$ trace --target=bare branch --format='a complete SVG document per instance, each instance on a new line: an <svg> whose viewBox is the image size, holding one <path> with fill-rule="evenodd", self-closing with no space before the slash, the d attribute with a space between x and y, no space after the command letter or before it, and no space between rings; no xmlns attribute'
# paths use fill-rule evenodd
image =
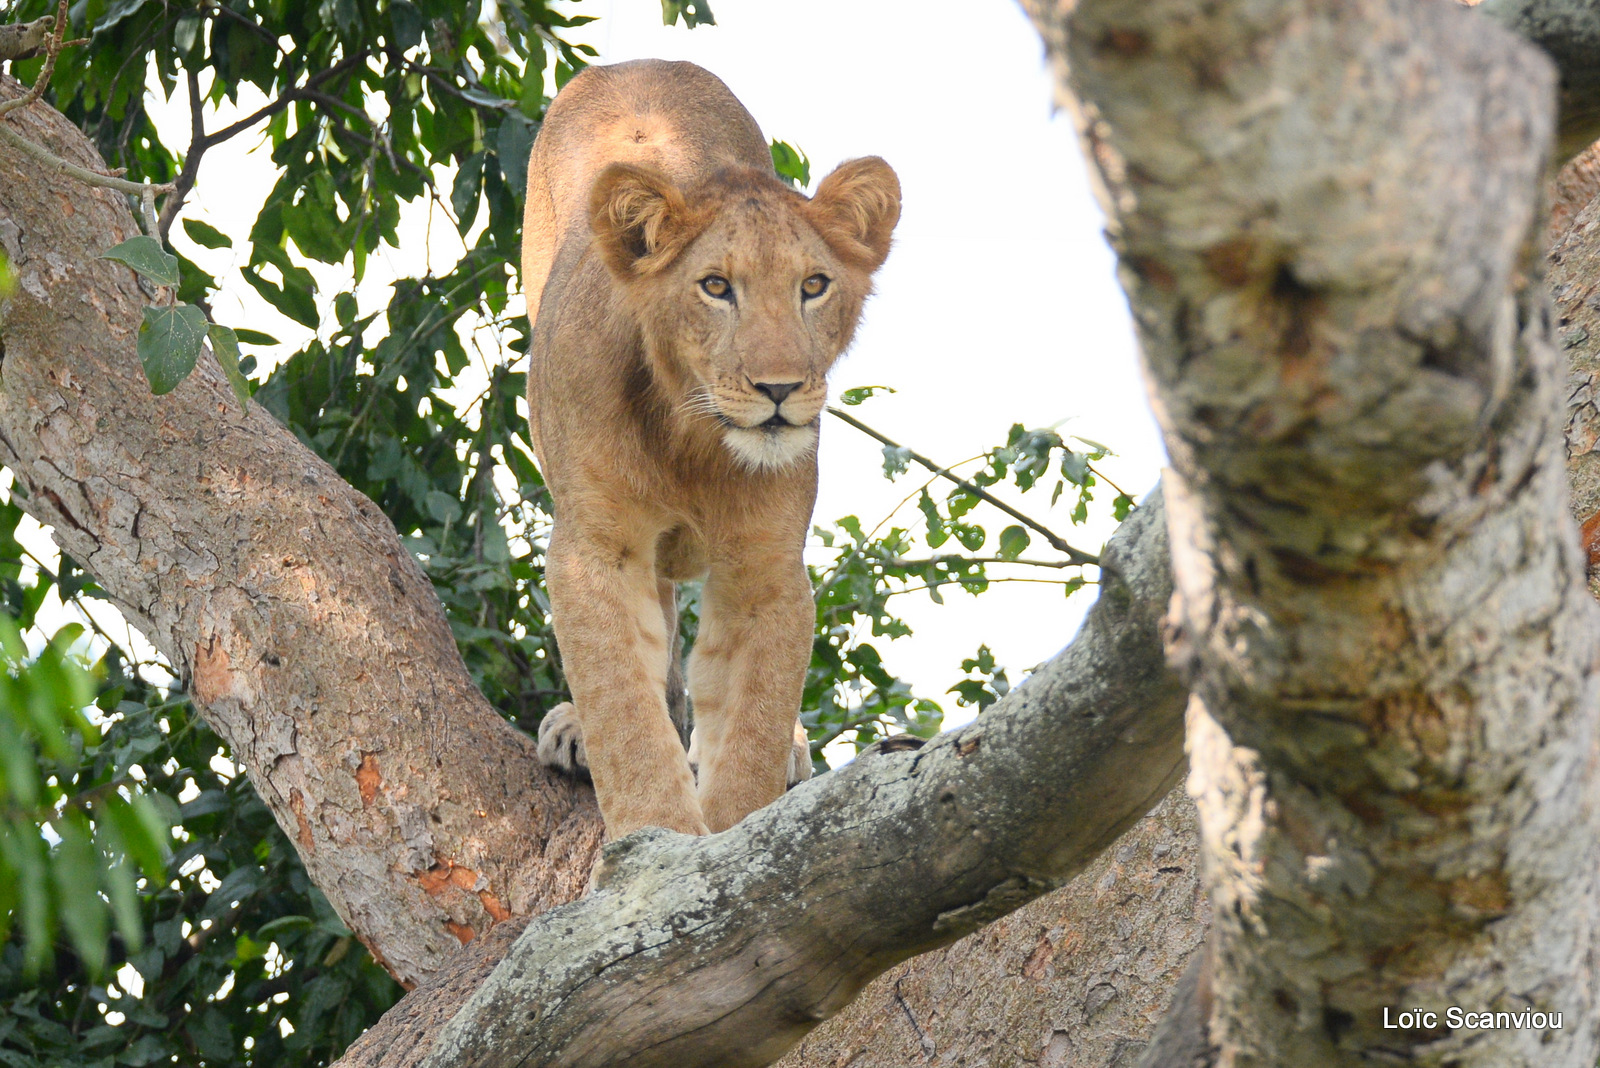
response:
<svg viewBox="0 0 1600 1068"><path fill-rule="evenodd" d="M191 141L183 166L173 184L172 191L165 201L153 236L164 245L167 244L169 231L184 203L186 197L194 186L202 157L209 146L204 126L203 100L200 93L197 70L189 66L185 71L191 121Z"/></svg>
<svg viewBox="0 0 1600 1068"><path fill-rule="evenodd" d="M69 163L0 124L0 139L39 162L52 171L67 175L86 185L111 189L140 197L148 192L157 193L171 192L171 184L154 184L133 182L107 174L94 171Z"/></svg>
<svg viewBox="0 0 1600 1068"><path fill-rule="evenodd" d="M205 136L205 147L209 148L226 141L279 112L309 91L350 70L366 60L370 53L366 50L360 50L346 57L339 62L309 77L303 85L291 88L252 114Z"/></svg>

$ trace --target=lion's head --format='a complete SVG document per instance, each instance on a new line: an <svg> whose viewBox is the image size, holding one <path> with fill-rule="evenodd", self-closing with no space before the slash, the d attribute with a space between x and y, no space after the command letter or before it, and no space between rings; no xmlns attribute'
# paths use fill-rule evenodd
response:
<svg viewBox="0 0 1600 1068"><path fill-rule="evenodd" d="M784 468L812 452L826 395L826 375L851 340L875 270L883 263L900 210L900 187L893 170L881 159L871 157L845 162L824 180L810 200L766 172L726 169L685 190L658 169L631 163L610 164L595 180L590 201L590 220L600 251L644 333L655 377L685 420L706 419L718 426L727 447L745 464L756 469Z"/></svg>

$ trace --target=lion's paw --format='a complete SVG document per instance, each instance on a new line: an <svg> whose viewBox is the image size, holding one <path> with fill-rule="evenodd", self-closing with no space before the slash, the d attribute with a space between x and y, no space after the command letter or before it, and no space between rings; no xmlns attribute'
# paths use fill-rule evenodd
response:
<svg viewBox="0 0 1600 1068"><path fill-rule="evenodd" d="M787 787L791 788L811 778L813 773L813 768L807 733L802 723L797 718L794 728L794 733L787 771Z"/></svg>
<svg viewBox="0 0 1600 1068"><path fill-rule="evenodd" d="M590 779L581 721L572 702L564 702L549 711L541 721L538 732L537 755L541 764L583 779Z"/></svg>

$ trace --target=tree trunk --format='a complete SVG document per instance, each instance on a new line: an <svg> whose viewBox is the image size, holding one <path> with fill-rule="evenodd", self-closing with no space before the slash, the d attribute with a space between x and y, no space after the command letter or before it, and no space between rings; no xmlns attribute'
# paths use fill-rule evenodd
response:
<svg viewBox="0 0 1600 1068"><path fill-rule="evenodd" d="M0 314L0 463L16 475L19 503L95 576L124 615L170 660L208 722L225 739L335 909L398 980L412 985L434 971L465 941L512 915L528 916L581 894L602 834L591 790L545 773L533 757L533 744L486 705L464 667L435 594L381 512L254 403L243 414L211 356L171 395L152 397L134 349L146 297L129 269L97 256L138 231L123 196L51 175L37 161L0 142L0 241L19 281ZM81 132L51 108L39 103L4 117L11 128L73 163L104 169ZM18 84L6 78L0 96L19 95Z"/></svg>
<svg viewBox="0 0 1600 1068"><path fill-rule="evenodd" d="M1559 399L1565 375L1553 347L1543 286L1541 177L1552 130L1553 73L1546 59L1477 15L1448 5L1399 0L1275 4L1033 0L1097 169L1159 416L1177 475L1168 485L1180 627L1176 648L1192 677L1190 790L1198 796L1209 890L1217 908L1209 989L1186 1003L1206 1016L1210 1063L1222 1065L1360 1065L1386 1058L1439 1066L1592 1065L1598 1048L1594 999L1596 619L1566 502ZM1563 1013L1562 1029L1477 1031L1443 1026L1446 1006L1472 1009ZM1438 1009L1439 1027L1385 1028L1384 1011Z"/></svg>

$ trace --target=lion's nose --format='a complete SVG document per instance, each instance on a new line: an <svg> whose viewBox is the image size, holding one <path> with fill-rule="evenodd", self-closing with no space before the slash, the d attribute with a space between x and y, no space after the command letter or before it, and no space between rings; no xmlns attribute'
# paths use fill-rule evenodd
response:
<svg viewBox="0 0 1600 1068"><path fill-rule="evenodd" d="M781 406L785 399L803 384L802 382L754 382L753 385L755 389L770 398L776 406Z"/></svg>

